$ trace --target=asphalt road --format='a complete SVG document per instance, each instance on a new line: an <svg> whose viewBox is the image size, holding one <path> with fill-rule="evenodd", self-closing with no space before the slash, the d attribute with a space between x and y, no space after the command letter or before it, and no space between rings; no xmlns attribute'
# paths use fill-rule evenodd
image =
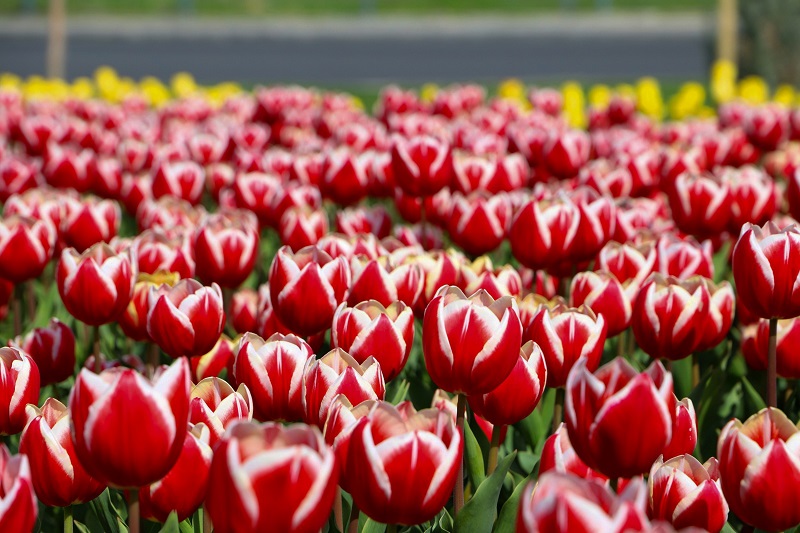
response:
<svg viewBox="0 0 800 533"><path fill-rule="evenodd" d="M151 74L164 79L181 70L192 72L197 79L206 83L231 80L254 83L290 82L345 86L357 84L488 81L514 76L531 82L576 79L583 81L621 81L651 75L664 79L703 79L707 74L712 48L711 36L703 25L692 29L663 27L655 31L627 26L619 21L614 25L584 30L560 31L554 26L530 27L508 25L508 31L492 26L480 30L458 27L437 31L437 27L409 26L418 30L403 33L402 29L349 32L344 28L295 31L252 31L254 27L227 27L225 31L193 31L188 26L170 33L169 27L151 31L119 31L102 24L102 31L90 31L92 26L71 29L68 44L67 76L71 78L90 74L100 65L111 65L121 73L136 78ZM44 69L45 34L38 25L25 32L8 24L0 27L0 70L22 75L41 74Z"/></svg>

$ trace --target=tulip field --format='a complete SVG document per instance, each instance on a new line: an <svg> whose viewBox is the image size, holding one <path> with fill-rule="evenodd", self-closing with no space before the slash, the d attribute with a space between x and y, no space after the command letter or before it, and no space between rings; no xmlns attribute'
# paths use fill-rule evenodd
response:
<svg viewBox="0 0 800 533"><path fill-rule="evenodd" d="M759 78L737 79L733 65L716 64L709 84L687 83L666 95L653 78L632 85L539 87L508 79L494 91L478 85L381 89L371 110L352 94L293 86L242 88L233 83L203 88L185 74L166 84L151 78L135 83L108 69L74 82L0 75L0 466L0 532L450 533L792 530L800 525L800 318L800 99L789 86L772 90Z"/></svg>

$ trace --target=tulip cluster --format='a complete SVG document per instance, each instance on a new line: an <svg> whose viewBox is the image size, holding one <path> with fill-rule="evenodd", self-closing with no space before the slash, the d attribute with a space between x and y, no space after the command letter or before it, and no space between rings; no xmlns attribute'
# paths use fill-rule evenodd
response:
<svg viewBox="0 0 800 533"><path fill-rule="evenodd" d="M0 319L8 344L0 349L0 431L11 448L0 448L0 531L31 531L36 523L52 527L51 507L64 507L65 527L126 520L130 532L139 533L141 519L221 532L304 532L357 530L364 519L411 530L624 531L723 530L729 517L766 531L800 525L794 498L798 483L795 337L800 333L800 232L792 216L800 216L800 109L721 100L715 118L661 123L652 83L588 97L572 83L561 91L504 84L497 98L474 84L413 92L387 86L370 114L350 95L279 86L227 93L212 103L179 75L174 87L182 96L151 107L141 95L112 100L25 98L0 75ZM96 89L105 98L118 79L101 75ZM673 101L680 108L693 96L681 93ZM126 498L128 513L113 508Z"/></svg>

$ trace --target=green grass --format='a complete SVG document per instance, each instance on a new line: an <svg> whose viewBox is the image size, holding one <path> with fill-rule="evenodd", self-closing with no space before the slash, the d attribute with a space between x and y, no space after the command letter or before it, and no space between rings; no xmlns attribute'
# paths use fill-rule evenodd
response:
<svg viewBox="0 0 800 533"><path fill-rule="evenodd" d="M76 14L128 14L159 15L178 14L190 11L200 15L252 16L257 15L295 15L308 16L349 15L362 13L423 15L428 14L477 14L486 13L511 14L538 13L562 9L593 10L606 8L629 11L638 10L676 11L685 10L713 10L717 0L126 0L67 0L68 12ZM32 5L35 12L46 12L47 0L0 0L0 13L17 13L30 12Z"/></svg>

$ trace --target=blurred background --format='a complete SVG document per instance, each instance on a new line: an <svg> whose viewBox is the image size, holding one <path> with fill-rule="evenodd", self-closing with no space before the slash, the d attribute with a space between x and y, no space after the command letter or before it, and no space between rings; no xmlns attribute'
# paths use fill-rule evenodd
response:
<svg viewBox="0 0 800 533"><path fill-rule="evenodd" d="M712 63L720 57L737 65L739 76L758 75L773 87L783 84L800 85L800 0L127 0L0 0L0 70L21 76L48 75L72 79L93 75L99 66L108 65L121 75L137 79L148 75L166 81L183 70L205 85L231 80L241 84L300 83L354 91L370 91L391 81L411 86L460 82L492 83L512 77L529 84L557 84L569 79L584 83L622 83L653 75L668 87L690 80L707 80Z"/></svg>

